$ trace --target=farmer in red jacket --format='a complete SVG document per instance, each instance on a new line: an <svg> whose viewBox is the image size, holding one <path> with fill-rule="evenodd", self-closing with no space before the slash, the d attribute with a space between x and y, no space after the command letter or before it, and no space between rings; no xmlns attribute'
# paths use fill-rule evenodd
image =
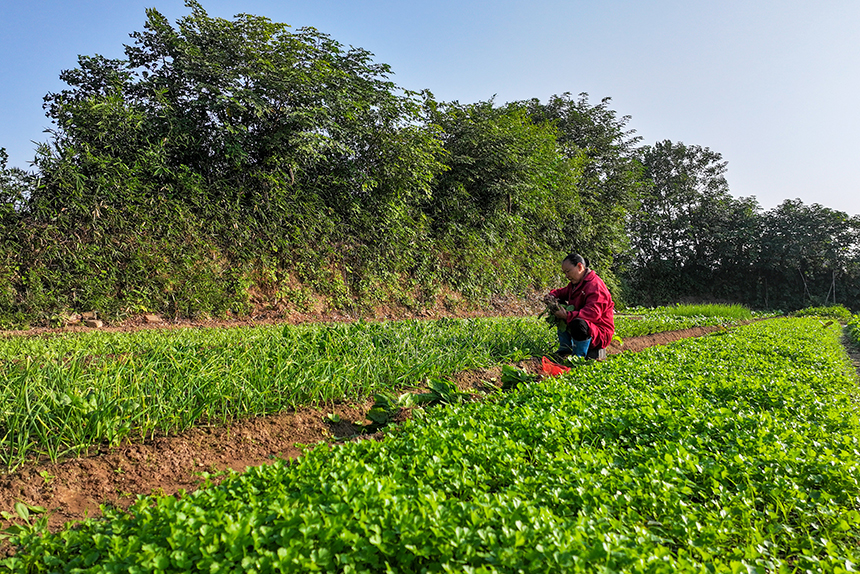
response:
<svg viewBox="0 0 860 574"><path fill-rule="evenodd" d="M558 330L559 348L557 354L561 356L576 355L594 359L602 359L606 357L605 348L609 345L614 333L614 304L610 292L601 278L592 270L588 268L586 260L580 254L570 254L562 261L562 271L570 282L566 287L550 291L546 298L549 301L556 299L566 306L573 305L574 310L568 311L560 310L555 312L555 317L566 322L566 328L560 326Z"/></svg>

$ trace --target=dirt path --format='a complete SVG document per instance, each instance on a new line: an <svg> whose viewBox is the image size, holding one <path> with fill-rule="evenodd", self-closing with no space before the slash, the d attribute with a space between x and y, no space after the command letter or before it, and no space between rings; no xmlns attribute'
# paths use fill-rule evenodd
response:
<svg viewBox="0 0 860 574"><path fill-rule="evenodd" d="M119 447L97 449L88 456L59 462L28 465L10 474L0 476L0 510L11 511L16 501L50 509L49 528L54 531L61 529L67 522L100 515L99 505L104 504L125 508L140 494L174 494L181 490L192 491L202 482L202 472L214 473L227 470L243 471L247 467L263 464L275 458L296 458L301 452L296 443L308 445L355 435L360 428L352 423L363 420L373 401L369 399L362 403L328 405L320 408L305 408L275 415L235 421L228 426L217 425L196 427L176 436L162 437L139 444L127 444ZM696 328L626 339L623 347L615 346L608 349L608 353L631 352L685 338L701 336L719 328ZM453 378L461 388L485 389L488 381L500 379L501 368L474 370L457 374ZM535 374L540 371L540 358L516 365ZM342 422L336 424L328 423L324 416L336 412Z"/></svg>
<svg viewBox="0 0 860 574"><path fill-rule="evenodd" d="M843 339L843 345L852 362L853 365L858 372L858 379L860 379L860 347L854 344L845 336Z"/></svg>

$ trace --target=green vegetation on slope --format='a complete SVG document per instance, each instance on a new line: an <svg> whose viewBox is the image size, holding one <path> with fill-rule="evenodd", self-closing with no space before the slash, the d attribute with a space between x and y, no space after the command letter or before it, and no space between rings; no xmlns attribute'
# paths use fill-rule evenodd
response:
<svg viewBox="0 0 860 574"><path fill-rule="evenodd" d="M612 282L612 256L626 245L620 221L633 198L632 161L623 155L630 138L621 119L603 103L591 105L585 97L556 96L551 110L533 102L497 106L491 102L462 105L436 102L430 94L403 90L388 79L391 69L361 48L348 48L313 28L297 29L246 13L231 20L210 17L196 0L186 2L191 12L173 25L155 9L148 9L144 32L136 32L123 60L81 55L76 68L60 73L67 88L46 97L46 111L56 125L51 143L38 147L35 165L40 175L29 179L6 165L0 153L0 327L61 322L70 312L95 311L111 321L150 311L181 317L243 315L262 308L320 311L338 309L366 315L379 304L410 308L524 296L547 287L557 274L558 262L569 249L589 249L605 278ZM575 125L557 123L561 114L578 116ZM563 130L585 134L558 142Z"/></svg>
<svg viewBox="0 0 860 574"><path fill-rule="evenodd" d="M364 317L383 304L416 310L442 304L449 308L507 298L524 298L555 283L559 259L572 250L587 256L619 301L657 306L688 297L737 301L761 309L793 309L839 301L855 312L860 308L860 217L792 200L763 213L755 199L731 196L723 156L705 147L665 141L646 146L605 98L593 104L585 93L496 104L493 100L466 104L437 101L430 91L413 92L390 82L391 69L362 48L347 47L314 28L296 28L246 13L229 20L210 17L197 0L185 0L190 13L172 24L154 8L120 59L79 55L77 67L59 73L66 87L45 97L46 113L54 125L50 142L37 146L33 174L7 165L7 153L0 147L0 328L60 324L72 312L95 311L111 322L147 312L186 317L341 310Z"/></svg>

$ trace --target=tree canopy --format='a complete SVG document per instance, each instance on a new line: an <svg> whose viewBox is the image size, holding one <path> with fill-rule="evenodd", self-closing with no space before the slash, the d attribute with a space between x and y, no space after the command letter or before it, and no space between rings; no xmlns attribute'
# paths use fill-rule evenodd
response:
<svg viewBox="0 0 860 574"><path fill-rule="evenodd" d="M95 309L116 319L145 310L177 315L247 313L262 308L311 310L317 304L351 312L391 303L414 309L426 305L527 296L557 283L559 260L570 251L584 254L607 282L619 302L661 304L688 297L729 299L761 307L791 308L838 301L860 309L860 222L857 217L793 200L764 213L754 198L735 198L729 191L726 160L706 147L665 140L646 146L605 98L593 105L585 93L497 104L493 99L472 103L437 101L429 90L414 93L390 81L391 69L362 48L347 47L314 28L297 28L243 13L230 20L210 17L196 0L186 1L190 13L172 24L155 9L148 9L142 31L133 32L122 59L80 55L77 67L60 73L67 88L45 96L44 109L54 125L49 142L36 148L35 173L7 167L6 151L0 149L0 320L51 320L75 309Z"/></svg>
<svg viewBox="0 0 860 574"><path fill-rule="evenodd" d="M186 3L192 12L172 26L156 9L148 9L143 32L134 32L124 60L111 60L98 56L80 56L78 68L60 74L70 88L45 97L46 113L57 124L53 145L39 149L38 165L49 177L38 199L88 207L95 198L109 202L145 201L153 192L176 198L213 217L240 211L265 217L270 206L310 194L318 196L328 205L346 209L357 201L428 193L431 179L438 170L433 134L420 125L418 100L388 80L389 66L372 62L372 54L360 48L347 48L312 27L291 31L287 25L243 13L231 21L210 17L195 0ZM193 189L206 186L204 202Z"/></svg>
<svg viewBox="0 0 860 574"><path fill-rule="evenodd" d="M860 246L858 219L817 204L805 205L799 200L789 200L764 213L755 198L731 197L725 176L727 165L720 154L703 147L666 141L639 149L645 184L642 188L640 208L627 225L632 239L631 268L627 277L636 297L655 303L665 303L685 297L713 297L739 301L759 307L791 310L805 306L835 303L838 284L842 300L857 308L858 250Z"/></svg>

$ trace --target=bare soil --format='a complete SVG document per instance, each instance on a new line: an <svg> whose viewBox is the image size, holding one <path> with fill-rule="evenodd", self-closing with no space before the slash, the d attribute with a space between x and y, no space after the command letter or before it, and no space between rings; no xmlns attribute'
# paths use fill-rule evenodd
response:
<svg viewBox="0 0 860 574"><path fill-rule="evenodd" d="M380 439L382 433L362 434L365 416L373 401L369 398L362 402L332 404L314 408L304 408L274 415L233 421L226 425L201 425L175 436L158 437L144 442L95 449L87 456L54 463L47 462L27 465L9 474L0 475L0 510L11 511L17 501L49 509L49 530L58 531L67 523L101 515L100 504L126 508L140 495L159 494L174 495L182 491L192 491L204 482L203 473L215 474L214 483L230 471L241 472L248 467L264 464L277 458L293 459L301 455L303 445L345 440ZM720 327L689 329L626 339L623 346L612 345L607 353L633 352L684 338L704 335ZM486 393L497 391L501 377L501 367L458 372L452 378L460 389ZM528 372L540 375L540 357L514 365ZM333 413L339 416L340 422L332 424L326 416ZM400 418L408 417L410 412L404 411ZM0 528L9 524L0 522Z"/></svg>

